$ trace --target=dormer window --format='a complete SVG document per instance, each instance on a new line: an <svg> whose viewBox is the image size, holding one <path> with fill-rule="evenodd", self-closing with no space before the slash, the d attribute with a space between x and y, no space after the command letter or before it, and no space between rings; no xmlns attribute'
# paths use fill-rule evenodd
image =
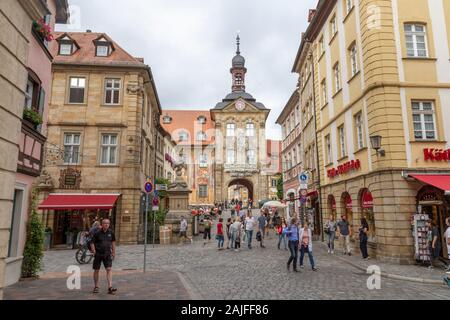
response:
<svg viewBox="0 0 450 320"><path fill-rule="evenodd" d="M112 53L113 49L112 45L110 41L103 37L100 38L94 41L96 48L96 56L99 57L107 57Z"/></svg>
<svg viewBox="0 0 450 320"><path fill-rule="evenodd" d="M202 116L201 116L197 119L200 124L206 124L207 121L206 117Z"/></svg>
<svg viewBox="0 0 450 320"><path fill-rule="evenodd" d="M172 117L171 117L167 115L163 117L163 123L166 124L170 124L172 121Z"/></svg>
<svg viewBox="0 0 450 320"><path fill-rule="evenodd" d="M71 39L67 36L65 36L65 37L59 40L59 55L65 56L69 56L71 55L75 52L76 48L72 39Z"/></svg>

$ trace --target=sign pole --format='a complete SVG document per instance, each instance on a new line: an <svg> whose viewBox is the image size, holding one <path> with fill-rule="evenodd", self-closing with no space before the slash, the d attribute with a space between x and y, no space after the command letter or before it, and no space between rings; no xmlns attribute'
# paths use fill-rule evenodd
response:
<svg viewBox="0 0 450 320"><path fill-rule="evenodd" d="M151 208L153 215L153 248L155 247L155 243L156 225L155 217L156 219L156 211ZM153 198L152 201L153 202ZM153 203L152 204L153 207Z"/></svg>
<svg viewBox="0 0 450 320"><path fill-rule="evenodd" d="M146 264L147 246L147 241L148 225L149 199L149 193L146 193L145 215L144 220L144 243L144 263L143 272L146 273Z"/></svg>

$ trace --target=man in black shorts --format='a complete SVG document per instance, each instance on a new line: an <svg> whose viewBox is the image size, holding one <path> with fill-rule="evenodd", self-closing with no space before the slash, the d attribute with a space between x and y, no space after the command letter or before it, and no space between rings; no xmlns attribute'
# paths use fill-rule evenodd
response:
<svg viewBox="0 0 450 320"><path fill-rule="evenodd" d="M116 241L114 232L110 228L110 220L104 219L102 222L101 229L93 236L91 244L91 250L94 255L94 261L93 265L94 273L94 280L95 284L94 293L99 293L99 274L102 262L107 272L108 290L108 294L116 294L117 289L112 287L112 262L115 256L115 241Z"/></svg>

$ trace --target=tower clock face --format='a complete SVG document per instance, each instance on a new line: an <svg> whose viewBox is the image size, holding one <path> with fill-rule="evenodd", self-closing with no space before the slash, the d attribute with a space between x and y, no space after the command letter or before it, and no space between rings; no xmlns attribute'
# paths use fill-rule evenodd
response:
<svg viewBox="0 0 450 320"><path fill-rule="evenodd" d="M245 108L245 103L243 101L239 101L235 103L237 104L235 105L237 110L239 111L243 111Z"/></svg>

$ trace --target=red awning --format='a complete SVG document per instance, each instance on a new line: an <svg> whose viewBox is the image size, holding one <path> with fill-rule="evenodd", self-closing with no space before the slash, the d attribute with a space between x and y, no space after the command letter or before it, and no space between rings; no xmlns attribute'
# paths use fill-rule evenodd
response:
<svg viewBox="0 0 450 320"><path fill-rule="evenodd" d="M50 194L48 198L41 203L38 209L45 210L74 210L97 209L103 209L108 210L113 208L120 194Z"/></svg>
<svg viewBox="0 0 450 320"><path fill-rule="evenodd" d="M418 174L410 174L409 176L426 184L433 186L442 190L446 192L446 194L450 194L450 174Z"/></svg>

